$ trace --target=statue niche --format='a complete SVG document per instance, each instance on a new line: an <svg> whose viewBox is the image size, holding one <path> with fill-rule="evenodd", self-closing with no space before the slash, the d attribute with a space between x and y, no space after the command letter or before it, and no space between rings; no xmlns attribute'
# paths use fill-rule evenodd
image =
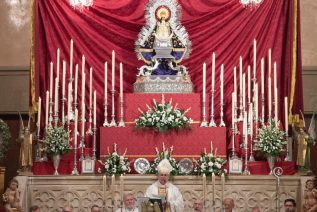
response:
<svg viewBox="0 0 317 212"><path fill-rule="evenodd" d="M145 10L146 24L142 29L136 42L136 51L138 59L143 60L146 64L139 68L139 72L137 75L137 80L134 86L134 92L157 93L189 93L193 90L191 81L187 71L186 67L180 64L183 59L188 57L191 50L191 43L188 38L188 35L185 28L180 23L180 7L176 0L150 0Z"/></svg>

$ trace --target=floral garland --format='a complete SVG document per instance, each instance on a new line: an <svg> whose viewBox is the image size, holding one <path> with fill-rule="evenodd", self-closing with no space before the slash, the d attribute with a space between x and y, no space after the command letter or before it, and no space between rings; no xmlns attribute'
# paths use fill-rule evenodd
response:
<svg viewBox="0 0 317 212"><path fill-rule="evenodd" d="M0 146L0 160L4 158L5 158L6 154L8 150L9 145L9 141L11 137L11 136L8 125L1 119L0 120L0 135L2 139L0 141L1 141Z"/></svg>
<svg viewBox="0 0 317 212"><path fill-rule="evenodd" d="M139 107L138 109L142 114L135 121L137 129L144 128L157 129L160 133L164 133L169 130L174 129L178 130L190 127L190 123L192 123L192 120L184 115L191 109L189 108L186 110L181 110L177 108L177 104L173 107L172 103L172 99L170 99L169 103L165 103L164 95L162 95L162 99L161 103L157 103L155 99L153 99L154 107L150 108L147 104L148 112L143 112Z"/></svg>
<svg viewBox="0 0 317 212"><path fill-rule="evenodd" d="M279 126L280 122L278 121L275 125L275 121L271 119L268 123L258 130L258 136L259 140L256 144L254 149L260 152L261 152L267 156L277 156L281 153L285 151L286 146L287 142L285 139L285 132L280 130Z"/></svg>
<svg viewBox="0 0 317 212"><path fill-rule="evenodd" d="M217 156L217 148L213 154L213 152L212 143L211 145L211 149L210 153L207 153L205 148L203 153L202 151L200 158L197 160L194 159L195 166L193 172L197 175L201 175L205 174L207 176L212 175L212 173L213 173L218 176L221 176L222 173L227 173L227 169L223 169L223 167L226 162L227 161Z"/></svg>
<svg viewBox="0 0 317 212"><path fill-rule="evenodd" d="M65 130L63 126L58 126L60 127L56 127L50 128L48 129L46 138L45 139L46 153L49 155L62 155L66 153L70 150L69 139L69 132L66 130Z"/></svg>
<svg viewBox="0 0 317 212"><path fill-rule="evenodd" d="M149 174L157 174L158 172L157 167L159 164L163 159L167 159L170 163L173 168L170 174L171 175L178 175L180 174L179 165L177 161L172 157L173 147L172 145L170 148L171 149L165 148L165 144L163 142L162 147L163 145L162 152L159 152L158 148L157 147L155 148L156 152L156 157L153 162L150 166L150 168L148 171Z"/></svg>
<svg viewBox="0 0 317 212"><path fill-rule="evenodd" d="M127 149L125 151L123 155L121 156L118 154L117 149L117 145L115 142L114 147L114 151L112 152L111 153L108 146L108 157L105 158L103 163L104 165L104 172L108 175L117 175L126 174L126 173L131 171L130 164L128 160L129 159L125 157Z"/></svg>

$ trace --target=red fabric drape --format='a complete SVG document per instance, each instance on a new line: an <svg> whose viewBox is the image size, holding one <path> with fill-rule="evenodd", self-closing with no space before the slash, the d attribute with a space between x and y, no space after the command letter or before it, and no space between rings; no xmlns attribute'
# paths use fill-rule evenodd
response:
<svg viewBox="0 0 317 212"><path fill-rule="evenodd" d="M207 92L211 87L211 53L216 52L216 80L215 111L219 111L220 64L224 64L225 70L224 76L225 118L229 125L231 117L231 94L233 90L233 66L239 67L239 56L243 56L243 72L247 72L247 66L253 64L253 39L257 39L257 78L260 83L260 58L265 57L265 77L267 83L267 49L272 48L272 67L275 60L277 64L278 74L279 101L285 96L289 96L291 83L291 71L293 48L294 4L293 0L278 1L272 0L266 0L257 8L246 8L241 5L238 0L178 0L182 7L182 24L186 27L193 49L189 59L183 62L188 69L195 87L195 92L202 92L202 63L207 62ZM123 62L124 70L124 92L132 92L132 86L136 79L137 69L144 63L137 60L134 50L134 43L141 28L145 24L144 11L147 0L94 0L94 5L88 9L78 10L71 7L68 0L36 0L35 9L36 45L36 85L38 93L45 99L45 91L49 89L49 62L54 61L54 71L56 67L56 51L59 47L61 51L61 59L66 59L69 68L69 42L72 37L74 41L74 63L81 67L81 58L84 54L86 58L86 77L90 66L94 68L93 88L97 90L97 113L101 123L103 116L104 61L111 63L111 51L116 50L116 90L119 91L119 62ZM302 108L301 65L300 42L300 26L298 23L297 60L297 70L294 105L295 112ZM279 118L284 121L284 101L279 102ZM86 84L86 102L89 103L88 92L89 81L87 77ZM108 82L108 90L111 85L111 75L109 71ZM81 83L81 71L79 71L79 86ZM217 120L220 112L216 112ZM110 65L107 70L111 70ZM80 94L80 86L78 92Z"/></svg>

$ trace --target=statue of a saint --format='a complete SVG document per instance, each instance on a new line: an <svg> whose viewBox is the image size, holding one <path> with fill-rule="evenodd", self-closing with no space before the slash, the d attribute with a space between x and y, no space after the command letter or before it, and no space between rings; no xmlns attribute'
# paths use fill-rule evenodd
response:
<svg viewBox="0 0 317 212"><path fill-rule="evenodd" d="M303 208L304 212L312 212L317 211L317 189L314 188L314 184L313 180L307 180L306 183L306 190L304 192L304 201Z"/></svg>
<svg viewBox="0 0 317 212"><path fill-rule="evenodd" d="M32 166L32 139L33 137L31 133L30 132L30 117L28 123L28 124L25 128L23 124L22 117L20 120L21 122L19 140L21 145L20 146L20 170L23 171L30 171Z"/></svg>
<svg viewBox="0 0 317 212"><path fill-rule="evenodd" d="M146 26L143 27L136 42L136 51L139 59L143 60L148 64L141 67L138 76L161 75L182 75L187 76L187 72L185 67L179 64L182 60L184 58L188 57L191 49L191 43L188 38L188 35L185 29L180 23L179 10L180 6L174 1L169 2L160 0L150 0L148 5L146 8Z"/></svg>
<svg viewBox="0 0 317 212"><path fill-rule="evenodd" d="M4 206L7 212L19 211L21 209L20 202L20 192L18 189L18 182L17 180L13 178L10 182L8 187L3 195L3 198Z"/></svg>
<svg viewBox="0 0 317 212"><path fill-rule="evenodd" d="M300 128L296 138L297 142L297 156L296 165L300 167L305 167L306 156L307 148L307 144L308 136L306 132L305 132L303 128Z"/></svg>

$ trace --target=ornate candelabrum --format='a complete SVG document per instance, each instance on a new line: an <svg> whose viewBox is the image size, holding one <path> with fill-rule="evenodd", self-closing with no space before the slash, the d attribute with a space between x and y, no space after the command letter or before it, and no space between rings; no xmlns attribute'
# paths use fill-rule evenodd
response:
<svg viewBox="0 0 317 212"><path fill-rule="evenodd" d="M85 139L83 134L81 137L81 145L80 143L81 152L80 161L83 161L85 159L84 156L84 150L85 144L84 143Z"/></svg>
<svg viewBox="0 0 317 212"><path fill-rule="evenodd" d="M69 98L70 104L69 103L70 108L68 109L69 111L69 115L68 120L70 121L75 119L75 115L73 109L72 110L73 95L72 83L74 79L73 80L72 75L69 79L69 83L71 83L70 88L70 92L69 90L70 96L67 98ZM77 109L76 107L74 110Z"/></svg>
<svg viewBox="0 0 317 212"><path fill-rule="evenodd" d="M204 99L202 102L202 121L200 127L207 127L208 123L207 125L206 116L206 107L205 103L206 103Z"/></svg>
<svg viewBox="0 0 317 212"><path fill-rule="evenodd" d="M223 105L224 107L223 99L221 99L221 103L220 118L220 122L219 127L225 127L226 126L223 120Z"/></svg>
<svg viewBox="0 0 317 212"><path fill-rule="evenodd" d="M123 96L120 96L120 120L118 124L119 127L125 127L125 124L123 118L124 117L123 104L124 103L123 100Z"/></svg>
<svg viewBox="0 0 317 212"><path fill-rule="evenodd" d="M234 124L234 131L235 135L239 134L240 133L237 125L238 120L237 115L237 111L238 109L237 104L235 104L234 109L234 121L235 119Z"/></svg>
<svg viewBox="0 0 317 212"><path fill-rule="evenodd" d="M105 98L104 107L104 121L103 125L104 127L108 127L110 125L108 121L108 113L107 109L108 105L107 98Z"/></svg>
<svg viewBox="0 0 317 212"><path fill-rule="evenodd" d="M65 108L65 104L66 98L63 96L61 100L62 104L62 123L63 127L65 123L65 110L64 112Z"/></svg>
<svg viewBox="0 0 317 212"><path fill-rule="evenodd" d="M249 161L255 161L255 159L253 153L253 140L251 139L253 139L250 133L250 154ZM251 127L253 127L252 124L252 122L250 127L249 125L250 128L249 128L251 132Z"/></svg>
<svg viewBox="0 0 317 212"><path fill-rule="evenodd" d="M235 128L236 127L232 126L232 150L231 159L235 159L236 158L235 151Z"/></svg>
<svg viewBox="0 0 317 212"><path fill-rule="evenodd" d="M93 135L92 126L92 106L90 103L89 110L89 126L87 132L86 130L86 134L91 135Z"/></svg>
<svg viewBox="0 0 317 212"><path fill-rule="evenodd" d="M289 141L288 131L287 126L285 131L286 137L285 138L287 142L287 147L286 152L287 150L286 155L286 156L284 160L285 161L292 161L292 160L289 154L289 143L288 139Z"/></svg>
<svg viewBox="0 0 317 212"><path fill-rule="evenodd" d="M93 130L93 151L92 160L96 160L96 133L97 129L96 125L94 125Z"/></svg>
<svg viewBox="0 0 317 212"><path fill-rule="evenodd" d="M240 107L239 105L240 112L238 120L241 121L243 121L243 110L244 112L243 103L243 97L241 93L241 90L239 96L240 101L239 99L240 103Z"/></svg>
<svg viewBox="0 0 317 212"><path fill-rule="evenodd" d="M112 95L112 116L111 114L112 119L110 123L110 127L116 127L117 125L115 119L115 107L114 102L115 100L114 95L115 97L115 92L114 87L111 91Z"/></svg>
<svg viewBox="0 0 317 212"><path fill-rule="evenodd" d="M244 142L245 156L245 165L243 173L245 175L250 175L250 171L248 169L248 146L246 144L246 140L244 139L248 139L248 135L245 136L244 134L243 138Z"/></svg>
<svg viewBox="0 0 317 212"><path fill-rule="evenodd" d="M214 120L214 93L215 91L213 87L211 90L211 107L210 116L210 120L209 127L216 127L216 124Z"/></svg>
<svg viewBox="0 0 317 212"><path fill-rule="evenodd" d="M261 123L263 127L264 125L265 120L265 116L264 101L264 95L262 92L261 99L261 112L262 110L261 115Z"/></svg>
<svg viewBox="0 0 317 212"><path fill-rule="evenodd" d="M58 115L58 111L56 111L54 115L54 125L55 127L58 126L59 116Z"/></svg>
<svg viewBox="0 0 317 212"><path fill-rule="evenodd" d="M74 165L71 175L79 175L79 173L77 167L77 145L78 144L74 145ZM77 136L77 132L76 131L74 136Z"/></svg>
<svg viewBox="0 0 317 212"><path fill-rule="evenodd" d="M53 110L52 112L53 104L54 104L52 100L52 98L50 98L49 105L49 118L48 127L51 128L52 127L53 117Z"/></svg>

